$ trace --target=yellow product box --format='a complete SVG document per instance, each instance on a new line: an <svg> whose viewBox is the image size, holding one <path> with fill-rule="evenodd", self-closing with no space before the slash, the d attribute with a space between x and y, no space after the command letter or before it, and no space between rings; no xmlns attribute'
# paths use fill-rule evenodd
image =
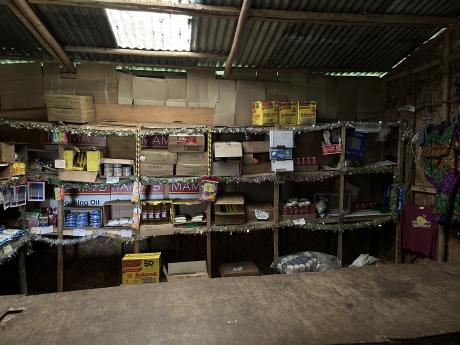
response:
<svg viewBox="0 0 460 345"><path fill-rule="evenodd" d="M94 172L98 172L100 168L100 161L102 157L102 152L100 151L87 151L86 154L86 170L89 171Z"/></svg>
<svg viewBox="0 0 460 345"><path fill-rule="evenodd" d="M73 166L74 158L75 153L74 150L64 150L65 169L66 170L73 170Z"/></svg>
<svg viewBox="0 0 460 345"><path fill-rule="evenodd" d="M156 283L160 283L160 259L161 255L160 251L155 253L126 254L122 259L122 284L133 284Z"/></svg>
<svg viewBox="0 0 460 345"><path fill-rule="evenodd" d="M21 175L25 175L26 173L26 164L23 162L15 162L10 164L10 174L13 176Z"/></svg>
<svg viewBox="0 0 460 345"><path fill-rule="evenodd" d="M279 105L278 101L257 101L252 103L252 124L261 126L268 125L275 125L278 123L279 111Z"/></svg>
<svg viewBox="0 0 460 345"><path fill-rule="evenodd" d="M299 102L298 103L298 113L297 124L302 125L316 124L317 101L301 101Z"/></svg>
<svg viewBox="0 0 460 345"><path fill-rule="evenodd" d="M297 102L279 102L279 124L282 125L296 125L297 123L297 106L298 106Z"/></svg>

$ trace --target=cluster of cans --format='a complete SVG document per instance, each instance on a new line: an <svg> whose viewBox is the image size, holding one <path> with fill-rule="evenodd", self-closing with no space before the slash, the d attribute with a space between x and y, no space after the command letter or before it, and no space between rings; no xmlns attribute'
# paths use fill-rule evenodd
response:
<svg viewBox="0 0 460 345"><path fill-rule="evenodd" d="M90 226L91 227L101 227L101 212L97 210L93 210L88 212L68 212L65 217L64 223L64 227L69 228L81 228Z"/></svg>
<svg viewBox="0 0 460 345"><path fill-rule="evenodd" d="M300 157L294 158L294 165L297 166L316 165L318 165L318 161L317 157L313 156L314 157Z"/></svg>

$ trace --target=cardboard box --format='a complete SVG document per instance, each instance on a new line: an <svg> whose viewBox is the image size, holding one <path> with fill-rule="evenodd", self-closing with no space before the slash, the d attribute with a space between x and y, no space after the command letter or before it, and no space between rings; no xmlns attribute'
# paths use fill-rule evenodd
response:
<svg viewBox="0 0 460 345"><path fill-rule="evenodd" d="M227 158L242 157L242 146L241 142L215 142L213 146L214 146L214 157L219 158Z"/></svg>
<svg viewBox="0 0 460 345"><path fill-rule="evenodd" d="M56 108L79 109L90 109L94 108L93 101L92 97L90 96L66 95L60 94L49 94L45 96L47 108Z"/></svg>
<svg viewBox="0 0 460 345"><path fill-rule="evenodd" d="M269 152L270 145L270 141L245 141L242 143L243 147L243 151L245 154L248 153L262 153Z"/></svg>
<svg viewBox="0 0 460 345"><path fill-rule="evenodd" d="M302 125L306 125L315 124L316 122L317 101L301 101L299 102L298 103L298 111L297 124Z"/></svg>
<svg viewBox="0 0 460 345"><path fill-rule="evenodd" d="M107 149L107 156L111 158L130 159L134 160L136 157L136 140L135 136L117 136L113 135L111 136L107 136L107 143L106 141Z"/></svg>
<svg viewBox="0 0 460 345"><path fill-rule="evenodd" d="M141 163L140 167L141 171L141 175L154 177L173 176L174 174L174 165L170 164L157 164Z"/></svg>
<svg viewBox="0 0 460 345"><path fill-rule="evenodd" d="M272 172L285 172L294 171L294 169L293 160L288 160L278 161L275 160L271 161L271 166Z"/></svg>
<svg viewBox="0 0 460 345"><path fill-rule="evenodd" d="M59 121L73 123L81 124L89 122L93 122L96 121L96 113L95 109L76 109L54 108L47 108L48 121Z"/></svg>
<svg viewBox="0 0 460 345"><path fill-rule="evenodd" d="M134 76L133 76L129 74L117 72L118 94L118 104L122 104L131 105L133 104L133 82Z"/></svg>
<svg viewBox="0 0 460 345"><path fill-rule="evenodd" d="M165 164L167 165L172 164L176 164L177 160L177 153L173 152L169 152L168 150L164 149L142 149L140 156L140 161L144 163L155 164Z"/></svg>
<svg viewBox="0 0 460 345"><path fill-rule="evenodd" d="M108 226L108 221L112 219L121 218L126 218L124 217L130 218L133 216L133 212L135 205L129 201L110 201L104 203L103 208L103 221L102 223L104 226ZM131 228L131 224L127 224L119 227L124 227Z"/></svg>
<svg viewBox="0 0 460 345"><path fill-rule="evenodd" d="M0 163L0 179L8 179L14 176L26 175L26 164L22 162L15 162L13 163Z"/></svg>
<svg viewBox="0 0 460 345"><path fill-rule="evenodd" d="M186 279L197 278L209 278L207 271L206 261L192 261L188 262L184 262L168 263L168 269L164 268L163 270L167 281L172 282Z"/></svg>
<svg viewBox="0 0 460 345"><path fill-rule="evenodd" d="M247 222L269 221L273 221L274 209L273 205L272 205L268 203L253 203L255 204L250 204L246 205L246 218Z"/></svg>
<svg viewBox="0 0 460 345"><path fill-rule="evenodd" d="M118 98L117 85L118 87L116 70L114 65L106 65L98 64L84 63L78 65L76 73L77 79L77 94L80 95L92 96L94 104L117 104Z"/></svg>
<svg viewBox="0 0 460 345"><path fill-rule="evenodd" d="M122 260L122 283L125 284L160 283L160 263L161 253L142 253L140 254L126 254Z"/></svg>
<svg viewBox="0 0 460 345"><path fill-rule="evenodd" d="M279 103L276 101L257 101L252 103L252 125L258 125L262 126L267 125L275 125L278 123L279 113Z"/></svg>
<svg viewBox="0 0 460 345"><path fill-rule="evenodd" d="M214 209L215 225L239 225L245 223L245 207L244 196L239 194L225 194L219 197L218 197L215 203Z"/></svg>
<svg viewBox="0 0 460 345"><path fill-rule="evenodd" d="M242 170L243 174L243 175L252 174L259 174L270 173L271 171L271 163L269 162L262 162L264 163L250 164L243 164Z"/></svg>
<svg viewBox="0 0 460 345"><path fill-rule="evenodd" d="M208 164L208 158L209 160L208 152L201 152L197 153L193 152L181 152L177 153L177 164Z"/></svg>
<svg viewBox="0 0 460 345"><path fill-rule="evenodd" d="M250 261L242 261L244 262L229 263L221 264L219 267L219 271L222 277L230 277L251 276L256 276L260 275L260 271L254 262Z"/></svg>
<svg viewBox="0 0 460 345"><path fill-rule="evenodd" d="M160 105L164 106L166 98L167 92L166 79L154 78L138 77L134 77L133 82L133 92L134 104L141 105Z"/></svg>
<svg viewBox="0 0 460 345"><path fill-rule="evenodd" d="M43 108L45 105L45 100L43 95L43 91L39 92L27 92L25 89L22 93L12 94L1 94L0 96L1 110L16 110L20 109Z"/></svg>
<svg viewBox="0 0 460 345"><path fill-rule="evenodd" d="M81 182L92 183L96 182L96 180L98 173L96 172L80 171L76 171L58 170L58 176L60 180L70 182Z"/></svg>
<svg viewBox="0 0 460 345"><path fill-rule="evenodd" d="M241 161L239 160L229 160L225 161L221 161L213 162L212 165L212 175L217 176L240 176L241 174Z"/></svg>
<svg viewBox="0 0 460 345"><path fill-rule="evenodd" d="M5 162L10 163L15 162L15 148L14 144L5 143L1 142L0 145L0 162Z"/></svg>
<svg viewBox="0 0 460 345"><path fill-rule="evenodd" d="M73 170L73 166L75 154L75 151L73 150L64 150L64 154L63 152L65 163L65 170Z"/></svg>
<svg viewBox="0 0 460 345"><path fill-rule="evenodd" d="M270 148L270 160L292 160L292 148Z"/></svg>
<svg viewBox="0 0 460 345"><path fill-rule="evenodd" d="M297 107L298 106L297 102L279 102L279 124L282 125L296 125L297 123L298 114Z"/></svg>
<svg viewBox="0 0 460 345"><path fill-rule="evenodd" d="M102 157L102 152L100 151L86 151L86 170L89 171L95 172L99 172L100 168L100 161Z"/></svg>
<svg viewBox="0 0 460 345"><path fill-rule="evenodd" d="M294 146L294 140L293 131L275 130L270 130L269 136L270 138L270 147L273 148L282 147L289 148L293 148Z"/></svg>
<svg viewBox="0 0 460 345"><path fill-rule="evenodd" d="M176 167L176 175L179 176L203 176L208 175L208 164L177 164Z"/></svg>
<svg viewBox="0 0 460 345"><path fill-rule="evenodd" d="M171 152L205 152L205 136L201 134L193 135L181 134L176 135L170 135L168 139L168 150Z"/></svg>

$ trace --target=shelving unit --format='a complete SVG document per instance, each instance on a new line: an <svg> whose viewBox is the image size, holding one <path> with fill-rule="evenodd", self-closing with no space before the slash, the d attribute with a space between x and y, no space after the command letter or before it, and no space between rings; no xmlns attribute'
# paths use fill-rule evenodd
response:
<svg viewBox="0 0 460 345"><path fill-rule="evenodd" d="M190 234L206 236L206 254L208 271L211 272L212 249L211 244L212 233L231 232L247 232L259 230L273 230L273 257L279 257L279 228L294 228L328 230L336 231L337 235L336 255L341 259L343 255L343 231L347 230L350 224L363 228L377 225L396 220L395 205L392 205L392 213L384 214L345 214L344 209L345 182L347 176L362 174L392 174L395 184L398 184L404 158L401 144L404 127L403 123L387 123L388 126L395 127L399 130L398 161L396 166L368 166L356 168L345 167L345 149L340 155L338 169L313 172L270 173L246 175L235 177L222 177L221 184L254 184L267 183L273 185L273 200L274 212L273 221L252 223L241 225L220 226L212 224L212 203L206 205L206 225L194 228L176 227L170 223L146 227L141 224L138 228L133 228L132 237L123 239L133 241L135 253L140 251L140 241L151 236L180 235ZM188 177L144 177L139 169L140 161L141 140L144 135L162 135L170 133L199 133L207 135L207 143L209 155L208 174L212 176L212 150L213 136L221 134L267 134L272 127L216 127L169 125L118 126L94 125L66 125L60 126L55 124L4 120L0 120L0 125L16 128L36 128L48 131L58 130L81 134L135 136L136 142L135 177L119 182L123 184L131 182L145 184L184 182L199 182L202 176ZM282 220L279 210L280 202L280 191L285 183L314 183L334 178L339 179L339 208L337 216L307 220L303 225L297 225L290 221ZM378 129L383 123L342 122L309 126L282 127L295 133L308 133L321 131L327 129L341 129L343 147L346 147L346 129L350 127L369 126ZM49 183L61 187L61 194L65 188L70 188L111 186L104 180L99 180L93 184L67 183L51 177ZM58 203L58 223L55 235L60 240L73 235L73 230L63 228L64 206L61 199ZM63 290L63 245L57 245L58 258L57 271L58 292ZM89 235L101 233L105 236L119 238L120 228L105 228L101 229L85 228L85 234ZM396 229L396 263L399 253L399 230ZM59 156L63 157L63 145L59 145ZM141 201L135 203L135 207L141 207Z"/></svg>

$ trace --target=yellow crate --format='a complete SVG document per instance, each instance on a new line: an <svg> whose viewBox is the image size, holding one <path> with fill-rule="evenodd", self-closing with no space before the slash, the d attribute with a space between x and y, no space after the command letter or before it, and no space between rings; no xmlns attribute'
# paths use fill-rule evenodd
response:
<svg viewBox="0 0 460 345"><path fill-rule="evenodd" d="M282 125L296 125L297 123L297 106L298 106L297 102L279 102L279 124Z"/></svg>
<svg viewBox="0 0 460 345"><path fill-rule="evenodd" d="M279 111L279 105L278 101L257 101L252 103L252 124L261 126L268 125L275 125L278 123Z"/></svg>
<svg viewBox="0 0 460 345"><path fill-rule="evenodd" d="M126 254L122 260L122 284L133 284L156 283L160 283L160 259L161 255L160 251L155 253Z"/></svg>
<svg viewBox="0 0 460 345"><path fill-rule="evenodd" d="M74 157L75 153L74 150L64 150L65 169L66 170L73 170L74 165L73 167Z"/></svg>
<svg viewBox="0 0 460 345"><path fill-rule="evenodd" d="M317 102L315 101L302 101L298 102L298 111L297 124L302 125L315 124L316 122L317 106Z"/></svg>
<svg viewBox="0 0 460 345"><path fill-rule="evenodd" d="M102 155L101 151L87 151L86 154L86 170L89 171L94 172L98 172L100 167L100 161L102 157Z"/></svg>

